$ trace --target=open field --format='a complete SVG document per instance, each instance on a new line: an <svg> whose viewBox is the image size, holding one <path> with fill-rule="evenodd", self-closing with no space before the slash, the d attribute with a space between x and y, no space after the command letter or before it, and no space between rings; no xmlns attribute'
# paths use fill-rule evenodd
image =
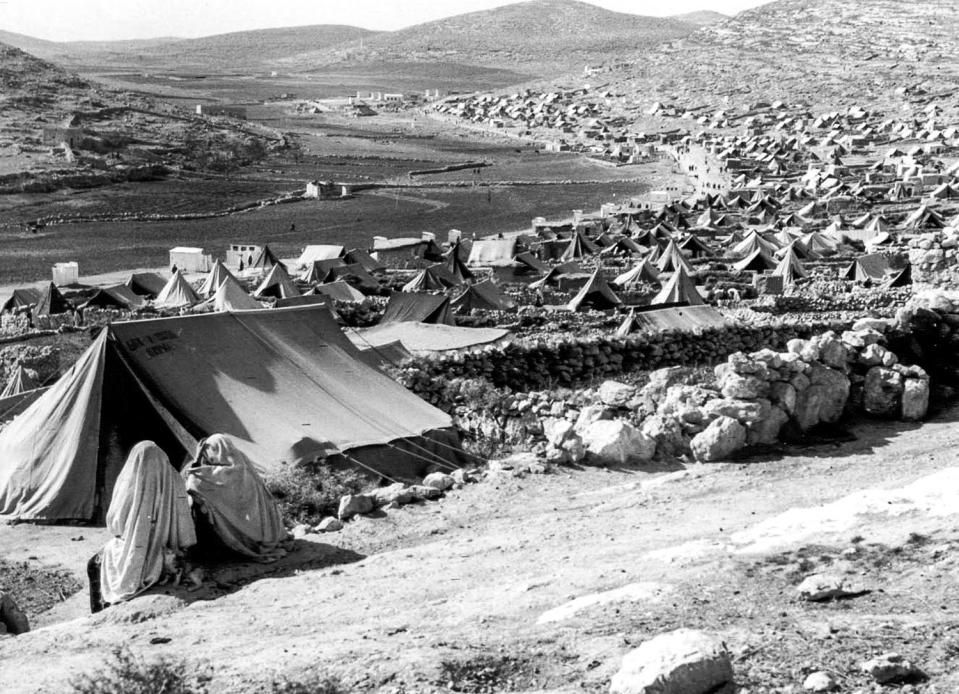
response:
<svg viewBox="0 0 959 694"><path fill-rule="evenodd" d="M97 222L48 226L36 234L19 229L0 229L0 275L3 284L32 281L48 277L52 262L78 260L82 274L167 264L169 248L179 245L196 245L221 255L230 242L267 242L280 257L296 256L307 243L337 243L352 247L368 248L373 235L392 237L418 235L423 231L434 231L440 236L453 227L478 236L529 226L531 216L568 216L572 207L594 208L611 199L641 194L644 187L638 184L597 184L478 188L387 190L361 194L351 201L311 201L268 207L227 217L153 222ZM141 209L146 197L153 210L160 209L165 196L175 197L178 208L210 204L211 190L203 184L193 184L193 198L183 198L182 191L163 183L136 185L138 200L123 197L115 208ZM59 209L71 209L69 198ZM96 205L107 204L101 198Z"/></svg>
<svg viewBox="0 0 959 694"><path fill-rule="evenodd" d="M959 624L955 604L955 455L957 410L951 409L922 425L864 422L854 425L855 442L820 445L741 463L688 466L677 471L584 469L524 478L502 476L449 493L444 500L359 519L335 536L309 535L271 574L250 566L258 580L225 593L177 593L191 605L163 595L143 598L95 617L84 616L86 594L76 595L58 608L58 618L82 618L1 643L0 687L6 692L30 692L100 666L115 646L123 643L148 659L163 656L214 666L213 692L264 692L279 673L296 680L314 671L340 679L345 691L445 692L455 672L454 691L605 691L623 653L654 634L686 625L720 633L733 653L738 684L752 692L796 691L808 672L832 671L848 692L874 691L857 664L881 651L896 650L923 668L932 682L913 691L955 692ZM12 560L65 568L81 578L84 562L102 540L102 529L83 529L84 540L71 541L78 529L26 525L0 527L0 552ZM801 603L793 595L803 574L818 570L851 570L872 591L858 598L821 604ZM634 597L612 598L608 591L633 585Z"/></svg>

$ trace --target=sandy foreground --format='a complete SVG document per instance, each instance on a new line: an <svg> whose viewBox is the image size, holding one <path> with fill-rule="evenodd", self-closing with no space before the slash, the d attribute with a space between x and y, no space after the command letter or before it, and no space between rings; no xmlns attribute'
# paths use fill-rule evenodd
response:
<svg viewBox="0 0 959 694"><path fill-rule="evenodd" d="M63 691L63 683L77 672L95 670L115 647L126 644L136 653L214 665L213 691L258 691L276 675L320 671L360 691L441 691L450 664L494 653L530 666L521 690L604 691L623 654L652 634L686 625L720 632L735 655L737 676L745 684L794 683L813 667L847 671L878 651L899 649L925 668L940 691L956 691L959 675L935 644L956 637L956 568L946 552L958 538L959 470L955 458L959 436L954 408L921 425L865 423L854 426L856 441L791 450L762 460L649 471L586 468L525 477L501 476L451 492L442 500L353 521L340 533L307 536L281 565L230 567L217 586L192 593L147 596L94 617L85 615L86 593L74 596L41 621L67 620L0 642L0 692ZM1 556L62 564L82 576L84 562L106 537L103 528L0 526ZM824 606L796 602L794 584L826 563L865 582L872 592L860 598Z"/></svg>

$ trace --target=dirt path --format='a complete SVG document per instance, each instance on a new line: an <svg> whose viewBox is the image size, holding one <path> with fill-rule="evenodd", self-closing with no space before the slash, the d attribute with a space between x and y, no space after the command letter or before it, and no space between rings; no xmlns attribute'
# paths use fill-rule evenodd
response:
<svg viewBox="0 0 959 694"><path fill-rule="evenodd" d="M452 676L465 678L492 658L512 674L491 691L546 689L604 691L622 653L652 633L685 625L720 631L737 656L739 680L756 686L792 684L814 665L847 673L874 650L910 649L945 691L956 691L952 650L933 644L958 644L954 572L932 548L951 547L959 487L954 452L959 441L958 407L923 425L865 424L855 427L857 441L802 450L781 458L654 473L589 469L523 478L503 477L450 493L445 500L353 522L343 532L300 543L313 568L298 572L292 564L225 597L181 607L169 596L150 596L108 611L0 643L0 692L31 692L97 666L115 645L128 644L135 652L213 663L215 691L259 691L278 672L325 671L358 691L443 691ZM837 603L830 615L792 600L792 586L804 571L841 562L882 587L858 602ZM0 549L12 546L16 533L37 534L20 526L0 529ZM862 562L846 551L854 539Z"/></svg>

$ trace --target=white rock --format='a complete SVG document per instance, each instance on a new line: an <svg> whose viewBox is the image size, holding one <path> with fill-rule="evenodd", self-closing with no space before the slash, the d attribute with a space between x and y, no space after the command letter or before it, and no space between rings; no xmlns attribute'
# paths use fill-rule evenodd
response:
<svg viewBox="0 0 959 694"><path fill-rule="evenodd" d="M364 494L359 494L351 495L349 494L341 497L337 515L340 520L346 520L356 515L368 513L374 510L375 506L374 500L370 497Z"/></svg>
<svg viewBox="0 0 959 694"><path fill-rule="evenodd" d="M298 524L292 528L291 533L292 537L296 539L300 539L311 532L310 526L303 524Z"/></svg>
<svg viewBox="0 0 959 694"><path fill-rule="evenodd" d="M733 681L733 670L729 654L720 640L703 632L689 629L679 629L655 636L624 656L621 668L612 678L610 689L611 694L705 694Z"/></svg>
<svg viewBox="0 0 959 694"><path fill-rule="evenodd" d="M813 574L804 579L796 589L800 600L815 602L819 602L860 595L865 592L862 587L851 583L841 576L830 574Z"/></svg>
<svg viewBox="0 0 959 694"><path fill-rule="evenodd" d="M455 482L451 475L441 472L432 472L423 479L422 484L425 486L431 487L440 491L444 491L453 487Z"/></svg>
<svg viewBox="0 0 959 694"><path fill-rule="evenodd" d="M592 424L597 421L606 420L609 416L605 405L588 405L581 410L575 422L575 431L580 434Z"/></svg>
<svg viewBox="0 0 959 694"><path fill-rule="evenodd" d="M807 691L816 692L830 692L837 688L837 684L834 678L826 672L820 671L812 673L806 677L803 683L803 689Z"/></svg>
<svg viewBox="0 0 959 694"><path fill-rule="evenodd" d="M601 420L592 423L581 435L589 455L602 464L620 465L634 462L644 462L653 458L656 443L635 427L622 420Z"/></svg>
<svg viewBox="0 0 959 694"><path fill-rule="evenodd" d="M863 672L870 675L877 683L882 684L905 681L922 675L920 670L898 653L886 653L868 661L862 663L860 667Z"/></svg>
<svg viewBox="0 0 959 694"><path fill-rule="evenodd" d="M695 459L702 462L718 461L727 458L746 444L747 429L736 420L727 416L720 416L712 422L706 428L692 439L690 446Z"/></svg>
<svg viewBox="0 0 959 694"><path fill-rule="evenodd" d="M400 505L409 503L412 499L412 495L403 483L395 483L385 487L380 487L370 491L367 495L373 499L375 506L381 507L394 502Z"/></svg>
<svg viewBox="0 0 959 694"><path fill-rule="evenodd" d="M343 523L337 518L331 516L323 519L321 521L315 528L315 532L335 532L341 530L343 527Z"/></svg>
<svg viewBox="0 0 959 694"><path fill-rule="evenodd" d="M917 421L924 418L928 409L930 390L928 380L911 378L904 381L901 402L901 419L908 421Z"/></svg>
<svg viewBox="0 0 959 694"><path fill-rule="evenodd" d="M615 381L609 380L602 383L598 392L600 400L606 405L612 407L625 407L634 396L637 390L632 386Z"/></svg>

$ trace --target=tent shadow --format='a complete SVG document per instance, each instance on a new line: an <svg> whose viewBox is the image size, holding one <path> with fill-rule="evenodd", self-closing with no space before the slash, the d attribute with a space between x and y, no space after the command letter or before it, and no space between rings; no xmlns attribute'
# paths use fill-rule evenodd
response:
<svg viewBox="0 0 959 694"><path fill-rule="evenodd" d="M173 595L188 603L204 600L213 600L235 592L260 580L290 577L306 571L318 570L362 561L367 556L357 552L310 539L295 539L288 554L275 562L265 563L245 560L235 555L213 553L194 562L203 572L202 584L197 587L186 585L186 579L178 586L168 585L155 587L149 592Z"/></svg>

